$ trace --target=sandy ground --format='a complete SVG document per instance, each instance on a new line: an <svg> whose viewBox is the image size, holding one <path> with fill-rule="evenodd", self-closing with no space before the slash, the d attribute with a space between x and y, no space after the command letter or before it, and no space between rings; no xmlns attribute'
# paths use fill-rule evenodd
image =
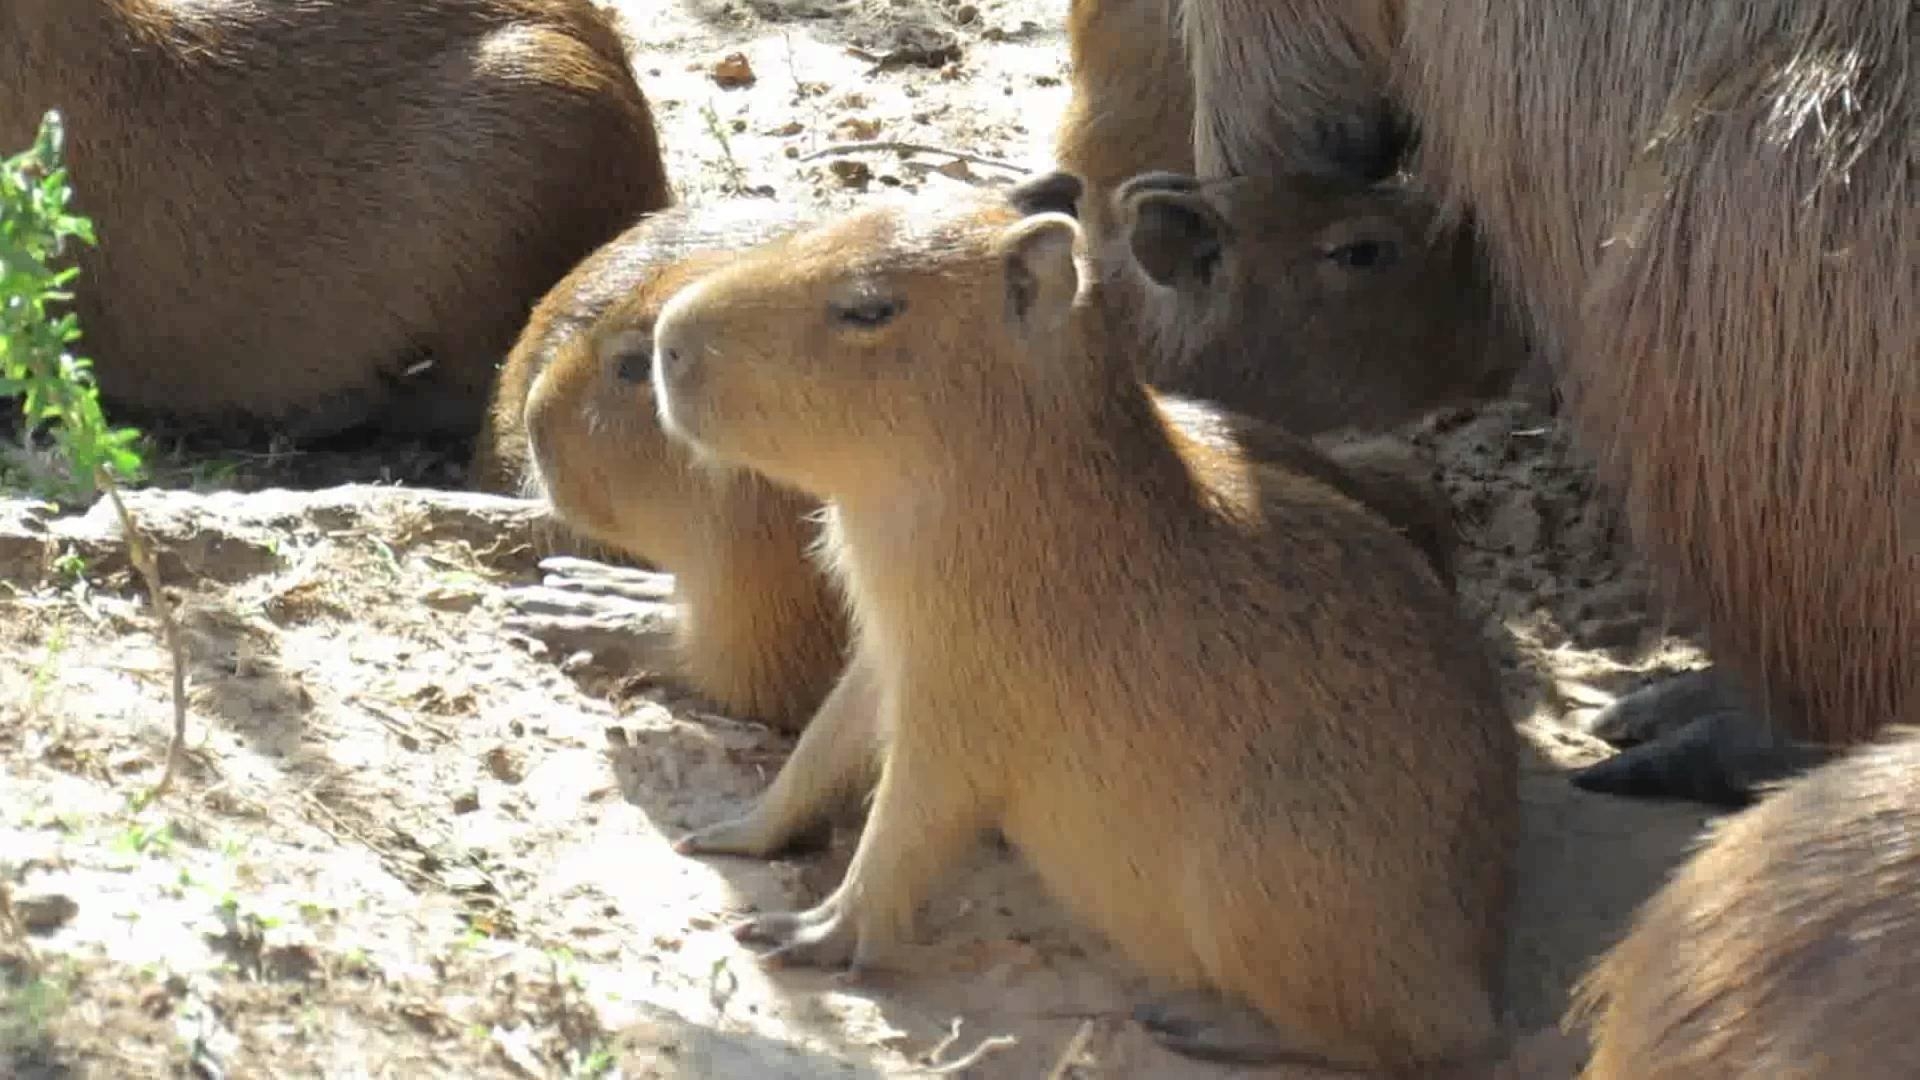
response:
<svg viewBox="0 0 1920 1080"><path fill-rule="evenodd" d="M0 500L0 707L0 872L14 909L0 924L0 1075L28 1077L587 1076L730 1078L914 1075L985 1049L963 1076L986 1077L1230 1077L1241 1073L1164 1056L1125 1019L1144 986L1103 944L1064 919L1010 855L984 847L927 911L909 971L850 986L822 973L763 971L726 931L737 913L812 901L835 883L853 839L843 833L827 855L774 862L676 857L668 845L684 829L739 812L772 775L790 744L762 729L705 713L664 683L581 656L559 656L502 628L510 589L535 582L549 539L534 504L430 490L461 484L461 462L428 446L370 452L167 457L156 486L134 504L161 534L191 653L191 758L175 792L143 809L134 800L157 775L169 724L167 660L106 509L61 519L25 500ZM767 197L845 206L873 191L1003 182L1046 162L1053 124L1065 100L1064 0L631 0L624 8L683 199ZM1435 458L1465 530L1460 599L1503 658L1511 712L1527 737L1525 840L1509 977L1513 1026L1525 1032L1556 1021L1573 980L1680 855L1707 816L1695 807L1604 800L1572 790L1563 772L1607 752L1577 730L1583 717L1654 671L1699 660L1650 604L1644 578L1554 421L1515 403L1434 417L1404 435ZM1548 1053L1516 1074L1566 1077Z"/></svg>

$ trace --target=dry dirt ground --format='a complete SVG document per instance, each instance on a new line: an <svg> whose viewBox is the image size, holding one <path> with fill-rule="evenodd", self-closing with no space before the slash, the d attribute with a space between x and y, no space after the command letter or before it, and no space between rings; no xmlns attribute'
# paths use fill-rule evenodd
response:
<svg viewBox="0 0 1920 1080"><path fill-rule="evenodd" d="M855 986L818 973L763 971L726 931L738 912L812 901L835 882L853 839L844 829L829 855L769 863L674 856L668 843L684 829L739 812L776 769L789 744L761 729L705 713L661 682L590 656L558 656L504 628L509 590L535 582L551 541L536 505L441 491L461 485L460 460L435 447L390 446L371 451L209 457L163 447L157 483L134 503L161 537L190 652L191 753L177 789L146 808L135 800L159 773L169 722L167 659L107 509L61 517L22 499L0 500L0 878L14 902L0 922L0 1075L28 1077L760 1077L921 1075L979 1052L969 1077L1228 1077L1239 1073L1162 1055L1125 1018L1143 987L1103 945L1062 918L1008 854L985 846L927 912L911 971ZM1064 98L1063 0L633 0L625 14L685 199L767 197L847 204L871 190L1005 182L1043 163ZM1572 791L1563 773L1606 752L1577 731L1581 718L1651 672L1699 659L1653 610L1641 575L1552 419L1507 404L1433 419L1406 432L1445 476L1467 537L1460 599L1504 658L1511 710L1528 738L1527 818L1509 984L1514 1025L1526 1032L1555 1021L1580 970L1684 851L1706 816L1692 807L1612 801ZM1517 1072L1566 1077L1547 1055ZM738 52L755 78L730 89L714 77L741 73ZM934 149L830 149L875 140Z"/></svg>

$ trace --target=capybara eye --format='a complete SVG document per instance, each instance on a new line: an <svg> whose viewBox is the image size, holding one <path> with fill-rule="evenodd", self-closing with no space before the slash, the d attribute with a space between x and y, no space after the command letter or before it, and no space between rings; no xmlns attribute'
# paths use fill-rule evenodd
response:
<svg viewBox="0 0 1920 1080"><path fill-rule="evenodd" d="M1342 245L1329 251L1326 257L1342 267L1353 269L1366 269L1391 265L1398 257L1397 245L1389 241L1377 241L1369 240Z"/></svg>
<svg viewBox="0 0 1920 1080"><path fill-rule="evenodd" d="M844 305L833 305L834 318L844 324L866 328L871 328L883 325L895 318L905 306L904 301L887 298L871 298Z"/></svg>

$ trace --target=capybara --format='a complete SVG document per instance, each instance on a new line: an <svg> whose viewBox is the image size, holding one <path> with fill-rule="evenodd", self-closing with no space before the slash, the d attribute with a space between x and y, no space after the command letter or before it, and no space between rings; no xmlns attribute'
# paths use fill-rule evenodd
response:
<svg viewBox="0 0 1920 1080"><path fill-rule="evenodd" d="M478 427L494 372L537 299L576 262L670 196L653 124L616 27L589 0L311 0L297 4L155 0L11 0L0 6L0 146L26 146L46 109L64 112L77 210L95 219L100 245L79 250L76 308L105 398L131 416L165 418L208 433L318 437L369 424L395 431L469 436Z"/></svg>
<svg viewBox="0 0 1920 1080"><path fill-rule="evenodd" d="M1125 294L1146 340L1146 375L1154 383L1217 401L1307 436L1342 426L1381 431L1445 406L1495 397L1507 391L1529 360L1516 320L1494 301L1495 291L1467 230L1435 227L1435 204L1400 182L1360 184L1305 175L1198 180L1158 171L1128 179L1115 192L1117 231L1126 236L1132 257L1104 260L1139 279Z"/></svg>
<svg viewBox="0 0 1920 1080"><path fill-rule="evenodd" d="M1757 755L1779 754L1778 776L1825 755L1788 744L1848 745L1909 714L1920 699L1920 525L1920 409L1920 279L1913 248L1920 231L1912 0L1683 0L1660 4L1579 4L1547 0L1223 0L1187 6L1182 24L1193 75L1196 168L1205 176L1326 165L1317 131L1376 120L1382 90L1396 95L1418 126L1417 169L1450 203L1470 212L1493 263L1557 364L1576 428L1675 599L1701 619L1730 693L1667 695L1666 735L1579 774L1591 789L1740 801L1770 773L1753 768ZM1739 714L1696 715L1689 703L1734 694L1747 702Z"/></svg>
<svg viewBox="0 0 1920 1080"><path fill-rule="evenodd" d="M1629 935L1589 973L1569 1020L1592 1020L1593 1055L1585 1075L1589 1080L1755 1080L1779 1078L1894 1080L1920 1074L1920 882L1920 741L1907 730L1894 740L1866 745L1763 796L1753 808L1723 820L1712 837L1641 910Z"/></svg>
<svg viewBox="0 0 1920 1080"><path fill-rule="evenodd" d="M1195 1055L1415 1070L1477 1054L1498 1034L1496 997L1517 816L1516 742L1479 639L1416 551L1374 514L1317 481L1187 437L1139 380L1133 342L1113 334L1074 217L986 200L968 204L875 206L750 251L674 294L654 324L655 397L669 434L830 501L822 556L844 586L857 625L852 696L873 702L878 740L842 737L833 720L859 725L861 708L822 711L783 770L813 770L806 787L824 795L881 760L869 816L844 882L812 911L758 915L740 934L774 943L780 962L883 967L948 867L983 830L997 827L1062 901L1168 986L1170 996L1139 1014L1166 1044ZM789 825L804 830L814 807L799 806Z"/></svg>
<svg viewBox="0 0 1920 1080"><path fill-rule="evenodd" d="M721 711L794 731L811 716L843 666L846 634L842 604L808 554L817 502L751 473L704 460L660 431L647 377L654 316L672 293L743 251L799 226L805 212L767 201L733 200L671 209L649 216L580 264L542 300L502 371L472 471L480 488L546 498L560 521L582 537L674 573L678 624L664 641L635 629L622 644L646 663L677 676ZM1170 394L1162 399L1168 416L1194 439L1248 445L1254 456L1312 476L1376 511L1417 545L1451 588L1452 508L1415 459L1387 439L1360 440L1323 449L1283 429L1214 407L1190 404ZM621 573L581 571L553 583L574 593L564 613L529 612L514 625L549 640L572 640L580 630L600 639L628 620ZM1010 203L1067 207L1083 201L1058 186L1073 179L1056 172L1033 178L1005 196ZM1221 380L1220 389L1263 404L1265 385ZM1199 337L1191 339L1201 361L1210 355ZM1291 377L1289 369L1274 369L1276 385ZM1184 388L1192 379L1170 376L1167 384Z"/></svg>
<svg viewBox="0 0 1920 1080"><path fill-rule="evenodd" d="M1175 0L1070 0L1067 22L1071 94L1054 139L1055 158L1061 170L1077 175L1086 187L1079 213L1083 229L1097 241L1106 235L1106 219L1114 191L1129 177L1151 172L1191 173L1193 158L1192 126L1194 111L1187 60L1180 40Z"/></svg>
<svg viewBox="0 0 1920 1080"><path fill-rule="evenodd" d="M802 212L769 200L730 200L696 207L684 204L649 216L582 262L541 300L502 372L472 472L481 487L545 498L565 527L616 552L673 572L677 619L669 649L643 659L678 678L726 714L794 731L811 716L842 670L846 634L843 605L806 551L817 533L815 500L764 480L757 474L706 460L660 431L650 381L653 319L673 292L742 250L798 226Z"/></svg>

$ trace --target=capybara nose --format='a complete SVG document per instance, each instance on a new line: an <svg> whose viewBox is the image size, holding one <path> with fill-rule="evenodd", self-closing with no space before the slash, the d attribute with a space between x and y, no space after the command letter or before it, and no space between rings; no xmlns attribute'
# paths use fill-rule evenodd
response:
<svg viewBox="0 0 1920 1080"><path fill-rule="evenodd" d="M642 383L650 379L652 363L650 343L648 347L637 348L624 352L617 358L616 375L622 382L632 384Z"/></svg>
<svg viewBox="0 0 1920 1080"><path fill-rule="evenodd" d="M614 380L625 384L645 383L651 376L653 341L651 328L623 329L602 341L599 347L602 364Z"/></svg>
<svg viewBox="0 0 1920 1080"><path fill-rule="evenodd" d="M697 313L689 310L688 302L698 290L697 285L678 292L662 309L655 324L652 345L652 374L655 384L656 396L663 397L689 389L706 350Z"/></svg>

